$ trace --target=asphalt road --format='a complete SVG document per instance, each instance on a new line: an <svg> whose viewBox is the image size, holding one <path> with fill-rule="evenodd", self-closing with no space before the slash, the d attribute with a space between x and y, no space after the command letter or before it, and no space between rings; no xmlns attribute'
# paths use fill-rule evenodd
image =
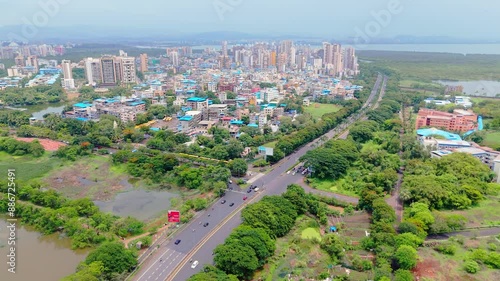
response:
<svg viewBox="0 0 500 281"><path fill-rule="evenodd" d="M213 260L212 253L216 246L223 243L233 229L241 223L241 210L244 204L256 202L266 195L277 195L285 192L288 185L296 182L297 178L286 174L287 170L296 164L301 156L321 143L320 138L318 138L275 165L272 171L258 179L252 184L262 187L260 191L251 193L228 191L225 197L219 200L213 205L214 209L209 208L199 217L195 219L183 230L178 233L167 243L161 246L141 267L133 279L142 281L151 280L166 280L185 281L192 275L202 270L205 264L212 264ZM340 125L326 134L329 139L341 132L360 117L362 112L348 118ZM377 94L384 76L379 75L371 93L363 108L369 107ZM191 260L200 262L196 268L191 268ZM178 246L173 243L178 239L182 240ZM206 222L210 224L206 227L201 226ZM247 200L243 202L243 196L248 196ZM232 207L228 207L231 202L236 204ZM221 200L226 200L226 204L221 204Z"/></svg>

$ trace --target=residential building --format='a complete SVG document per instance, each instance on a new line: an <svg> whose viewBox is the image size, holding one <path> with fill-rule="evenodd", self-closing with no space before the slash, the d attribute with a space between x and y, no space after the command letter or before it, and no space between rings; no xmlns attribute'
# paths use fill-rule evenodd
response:
<svg viewBox="0 0 500 281"><path fill-rule="evenodd" d="M61 66L62 68L63 75L63 79L62 84L63 82L63 87L67 89L74 89L75 87L74 78L73 80L72 74L71 61L69 60L62 60Z"/></svg>
<svg viewBox="0 0 500 281"><path fill-rule="evenodd" d="M228 110L228 105L226 104L211 104L213 105L209 105L209 112L208 114L209 120L218 120L226 115Z"/></svg>
<svg viewBox="0 0 500 281"><path fill-rule="evenodd" d="M422 108L424 109L420 109L416 121L416 129L423 127L435 127L442 128L449 131L465 132L477 129L477 115L471 111L461 110L456 110L452 113L443 112L435 110L428 109Z"/></svg>
<svg viewBox="0 0 500 281"><path fill-rule="evenodd" d="M140 70L143 74L144 73L148 71L148 55L145 53L141 54L140 55Z"/></svg>

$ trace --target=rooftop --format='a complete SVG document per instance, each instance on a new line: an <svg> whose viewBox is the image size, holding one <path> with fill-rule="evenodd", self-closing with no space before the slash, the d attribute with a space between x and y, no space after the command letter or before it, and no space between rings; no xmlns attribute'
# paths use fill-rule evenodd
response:
<svg viewBox="0 0 500 281"><path fill-rule="evenodd" d="M191 97L193 98L188 98L187 101L190 102L203 102L207 100L207 98L195 97Z"/></svg>
<svg viewBox="0 0 500 281"><path fill-rule="evenodd" d="M459 135L447 132L447 131L440 130L435 128L429 128L425 129L421 129L417 130L417 134L425 137L434 135L438 135L443 137L447 139L448 140L452 140L461 141L462 139Z"/></svg>

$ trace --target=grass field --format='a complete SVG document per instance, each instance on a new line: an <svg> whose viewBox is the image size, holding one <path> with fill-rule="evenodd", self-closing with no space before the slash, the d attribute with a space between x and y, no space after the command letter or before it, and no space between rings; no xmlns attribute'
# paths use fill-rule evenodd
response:
<svg viewBox="0 0 500 281"><path fill-rule="evenodd" d="M305 229L304 229L301 234L301 238L304 239L314 240L321 241L321 236L318 229L310 227Z"/></svg>
<svg viewBox="0 0 500 281"><path fill-rule="evenodd" d="M45 153L45 155L39 158L35 158L30 156L12 156L4 152L0 152L0 171L6 171L9 169L16 169L16 179L23 181L26 181L42 177L48 173L52 170L63 165L63 161L58 158L50 157L51 153Z"/></svg>
<svg viewBox="0 0 500 281"><path fill-rule="evenodd" d="M418 87L423 87L431 89L439 90L439 89L444 87L439 84L422 82L414 80L401 80L399 84L400 87L409 88L414 88L415 85L418 85Z"/></svg>
<svg viewBox="0 0 500 281"><path fill-rule="evenodd" d="M304 107L305 112L311 114L313 118L318 119L320 119L323 115L327 113L336 112L343 108L342 107L342 106L331 104L327 104L311 103L311 105L307 107Z"/></svg>
<svg viewBox="0 0 500 281"><path fill-rule="evenodd" d="M344 179L334 180L330 180L326 179L324 180L313 178L310 179L310 186L311 186L316 189L341 194L354 197L360 197L354 192L349 190L345 190L338 187L343 184Z"/></svg>
<svg viewBox="0 0 500 281"><path fill-rule="evenodd" d="M270 142L263 145L264 147L275 148L275 147L277 143L277 141L272 141L274 142Z"/></svg>
<svg viewBox="0 0 500 281"><path fill-rule="evenodd" d="M486 249L488 244L494 244L499 247L500 243L493 238L483 238L475 240L469 239L465 239L463 246L456 242L449 242L454 244L457 249L455 255L447 255L440 253L429 247L423 247L418 249L419 261L416 268L413 270L415 277L422 279L439 281L458 280L475 280L479 281L486 280L500 280L500 270L491 269L483 265L480 266L480 271L475 274L468 274L463 268L465 262L464 261L468 259L469 251L471 249L481 248Z"/></svg>
<svg viewBox="0 0 500 281"><path fill-rule="evenodd" d="M480 202L479 206L472 208L468 210L452 211L444 211L441 213L448 214L459 214L465 216L467 219L467 223L466 227L473 227L493 225L500 225L500 217L497 210L500 210L500 197L496 196L490 196L485 200Z"/></svg>
<svg viewBox="0 0 500 281"><path fill-rule="evenodd" d="M499 147L500 147L500 132L491 131L486 133L485 138L482 144L486 145L486 146L494 148Z"/></svg>

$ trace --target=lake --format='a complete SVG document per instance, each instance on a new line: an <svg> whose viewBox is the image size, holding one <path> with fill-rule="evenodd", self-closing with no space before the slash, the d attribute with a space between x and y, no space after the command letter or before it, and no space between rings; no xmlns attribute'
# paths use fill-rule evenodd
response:
<svg viewBox="0 0 500 281"><path fill-rule="evenodd" d="M27 113L31 113L35 118L39 119L43 119L43 115L47 114L48 113L54 113L61 114L66 104L64 103L53 103L51 104L42 104L38 105L22 106L19 108L27 109L23 112ZM12 109L0 109L3 110L14 110Z"/></svg>
<svg viewBox="0 0 500 281"><path fill-rule="evenodd" d="M86 258L89 250L71 250L71 241L67 238L60 238L58 233L45 236L28 226L20 226L18 221L17 227L16 256L16 274L8 273L6 264L8 251L7 238L9 233L7 229L6 216L0 216L0 254L2 262L0 269L0 280L11 281L25 281L29 280L46 281L54 281L62 278L75 272L77 265Z"/></svg>
<svg viewBox="0 0 500 281"><path fill-rule="evenodd" d="M500 81L452 81L438 80L437 82L444 85L457 86L463 86L464 90L463 91L465 95L477 96L494 97L500 97Z"/></svg>

